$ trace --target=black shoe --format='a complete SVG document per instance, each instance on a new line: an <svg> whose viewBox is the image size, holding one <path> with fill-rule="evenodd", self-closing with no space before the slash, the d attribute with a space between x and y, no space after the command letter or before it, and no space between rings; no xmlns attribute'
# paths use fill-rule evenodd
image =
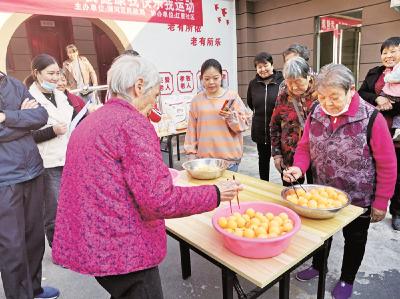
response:
<svg viewBox="0 0 400 299"><path fill-rule="evenodd" d="M394 215L392 217L392 226L394 230L400 231L400 216Z"/></svg>

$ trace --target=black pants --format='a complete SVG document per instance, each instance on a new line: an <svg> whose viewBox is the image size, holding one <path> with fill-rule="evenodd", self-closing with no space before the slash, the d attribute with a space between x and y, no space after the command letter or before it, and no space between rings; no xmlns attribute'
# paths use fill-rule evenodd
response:
<svg viewBox="0 0 400 299"><path fill-rule="evenodd" d="M56 167L52 168L46 168L43 174L44 184L45 188L44 195L44 223L45 231L49 246L52 247L53 237L54 237L55 221L57 209L58 198L59 196L60 184L63 167Z"/></svg>
<svg viewBox="0 0 400 299"><path fill-rule="evenodd" d="M393 197L391 198L390 209L390 214L397 216L400 216L400 148L397 148L396 146L395 151L396 149L397 165L397 178L395 187L395 191Z"/></svg>
<svg viewBox="0 0 400 299"><path fill-rule="evenodd" d="M341 273L340 280L350 284L354 283L355 278L364 256L370 222L371 208L369 208L367 212L357 218L352 222L343 228L343 235L345 240ZM317 253L314 257L312 263L314 268L318 270L321 268L323 261L323 257L321 253Z"/></svg>
<svg viewBox="0 0 400 299"><path fill-rule="evenodd" d="M42 272L42 260L45 248L45 242L43 220L43 194L44 188L43 181L43 177L40 176L36 178L22 183L0 187L0 268L4 291L7 299L31 299L36 295L42 292L41 284Z"/></svg>
<svg viewBox="0 0 400 299"><path fill-rule="evenodd" d="M100 277L95 277L95 278L101 286L111 294L111 299L163 299L162 287L158 269L158 267L148 269L144 270L121 275L106 276Z"/></svg>
<svg viewBox="0 0 400 299"><path fill-rule="evenodd" d="M311 169L309 167L309 170L307 170L306 175L307 180L307 184L313 184L313 177ZM291 183L287 182L284 180L283 179L283 174L281 174L281 178L284 186L288 187L291 186ZM305 181L305 177L302 177L297 180L300 184L303 184ZM298 183L296 182L292 183L295 185Z"/></svg>
<svg viewBox="0 0 400 299"><path fill-rule="evenodd" d="M271 154L271 145L269 144L257 143L257 147L259 159L259 171L260 179L262 180L269 181L270 162Z"/></svg>

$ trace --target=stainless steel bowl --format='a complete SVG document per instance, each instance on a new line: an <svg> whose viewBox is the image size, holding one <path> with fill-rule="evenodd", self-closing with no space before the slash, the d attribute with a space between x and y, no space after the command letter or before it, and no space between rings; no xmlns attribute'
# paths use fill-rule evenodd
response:
<svg viewBox="0 0 400 299"><path fill-rule="evenodd" d="M218 178L222 176L224 172L228 167L228 162L222 159L207 158L202 159L197 159L183 163L182 167L194 178L202 180L209 180Z"/></svg>
<svg viewBox="0 0 400 299"><path fill-rule="evenodd" d="M328 186L319 185L315 184L305 184L301 186L303 186L306 191L310 190L315 188L328 187L333 189L338 192L343 193L348 199L347 203L341 207L337 208L315 209L301 206L293 203L287 200L287 195L288 191L292 189L292 187L288 187L282 190L281 195L282 199L287 203L289 207L298 213L298 214L308 218L319 219L326 219L334 217L339 211L350 204L350 199L349 195L345 192L336 188ZM301 189L302 188L298 185L293 186L297 189Z"/></svg>

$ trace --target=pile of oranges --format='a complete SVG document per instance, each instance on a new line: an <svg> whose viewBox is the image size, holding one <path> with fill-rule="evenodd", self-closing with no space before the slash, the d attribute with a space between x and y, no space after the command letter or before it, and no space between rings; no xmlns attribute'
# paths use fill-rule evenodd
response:
<svg viewBox="0 0 400 299"><path fill-rule="evenodd" d="M289 201L297 205L310 208L317 209L322 209L339 208L345 205L348 201L347 196L341 192L339 192L332 188L328 187L322 187L318 188L314 188L307 191L300 188L296 188L296 192L294 189L288 191L286 198Z"/></svg>
<svg viewBox="0 0 400 299"><path fill-rule="evenodd" d="M228 217L220 217L218 220L218 225L226 231L240 237L251 238L274 238L285 234L291 231L294 226L294 222L290 219L286 213L281 213L278 215L269 212L265 213L257 212L253 209L249 207L243 215L237 212Z"/></svg>

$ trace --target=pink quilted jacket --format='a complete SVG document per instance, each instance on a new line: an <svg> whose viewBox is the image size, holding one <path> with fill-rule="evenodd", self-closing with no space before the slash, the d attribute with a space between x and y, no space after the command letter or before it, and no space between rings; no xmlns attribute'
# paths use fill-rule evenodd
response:
<svg viewBox="0 0 400 299"><path fill-rule="evenodd" d="M163 163L158 138L150 122L131 105L121 99L112 99L101 108L84 119L72 135L68 145L66 162L63 172L56 222L56 228L52 251L55 262L77 272L97 276L124 274L156 266L162 261L166 254L166 233L163 219L181 217L212 210L217 206L218 197L216 186L182 187L174 187L167 166Z"/></svg>

